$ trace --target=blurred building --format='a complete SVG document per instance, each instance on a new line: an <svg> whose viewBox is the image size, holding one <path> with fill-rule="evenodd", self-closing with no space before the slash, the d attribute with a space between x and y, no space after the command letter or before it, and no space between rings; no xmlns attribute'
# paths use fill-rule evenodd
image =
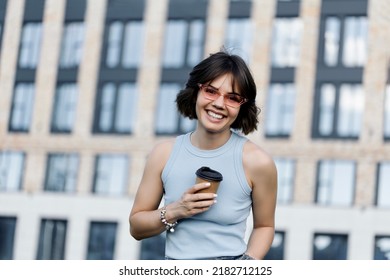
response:
<svg viewBox="0 0 390 280"><path fill-rule="evenodd" d="M162 254L163 235L138 243L129 234L128 217L149 150L158 141L184 133L194 128L194 122L182 118L175 112L174 96L184 84L191 68L204 57L219 50L223 46L240 55L249 63L259 88L257 103L262 108L260 129L249 138L274 156L277 163L279 182L275 240L267 259L390 259L390 47L390 1L379 0L144 0L0 0L0 259L118 259L159 258Z"/></svg>

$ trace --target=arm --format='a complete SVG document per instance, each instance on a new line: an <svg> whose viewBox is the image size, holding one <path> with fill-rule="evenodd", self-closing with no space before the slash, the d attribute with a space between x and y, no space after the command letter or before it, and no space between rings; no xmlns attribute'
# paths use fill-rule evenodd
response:
<svg viewBox="0 0 390 280"><path fill-rule="evenodd" d="M148 158L141 181L134 202L129 218L130 232L135 239L139 240L159 234L166 229L160 218L160 213L161 209L158 209L163 195L163 183L161 180L161 174L168 159L173 146L173 141L169 141L157 145L151 152ZM200 183L193 186L189 186L188 190L181 196L181 199L166 206L166 218L169 223L173 223L178 220L206 211L215 203L215 198L214 194L208 193L195 193L199 190L209 186L205 183Z"/></svg>
<svg viewBox="0 0 390 280"><path fill-rule="evenodd" d="M270 247L273 241L275 225L274 224L276 203L277 187L277 172L274 162L270 156L252 143L249 142L244 148L244 157L243 155L244 166L252 188L252 199L253 221L253 230L250 236L246 253L250 256L256 259L263 259Z"/></svg>
<svg viewBox="0 0 390 280"><path fill-rule="evenodd" d="M133 237L138 240L156 235L164 231L165 229L159 218L159 212L158 207L163 196L163 185L161 179L161 174L169 156L173 143L171 142L164 142L155 146L148 156L143 175L135 197L133 206L129 218L130 232Z"/></svg>

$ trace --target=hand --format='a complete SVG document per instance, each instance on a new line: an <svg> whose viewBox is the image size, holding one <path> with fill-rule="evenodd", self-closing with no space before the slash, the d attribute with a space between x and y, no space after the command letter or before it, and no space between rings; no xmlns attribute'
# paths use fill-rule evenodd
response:
<svg viewBox="0 0 390 280"><path fill-rule="evenodd" d="M190 188L182 195L181 199L167 206L167 210L169 210L171 218L168 220L177 220L188 217L207 211L211 206L217 202L216 199L217 195L213 193L195 193L198 191L206 188L210 186L210 183L198 183Z"/></svg>

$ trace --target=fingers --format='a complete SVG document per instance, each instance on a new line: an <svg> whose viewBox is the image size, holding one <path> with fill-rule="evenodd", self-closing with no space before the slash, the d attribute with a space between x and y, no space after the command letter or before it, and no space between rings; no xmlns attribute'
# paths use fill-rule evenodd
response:
<svg viewBox="0 0 390 280"><path fill-rule="evenodd" d="M183 210L184 217L192 216L209 210L211 206L218 202L216 199L217 195L213 193L194 193L194 191L208 187L206 183L201 183L193 186L190 190L183 194L181 201L181 205Z"/></svg>
<svg viewBox="0 0 390 280"><path fill-rule="evenodd" d="M187 193L191 193L193 194L199 191L200 190L205 189L209 187L210 187L211 184L207 182L204 182L196 184L194 186L188 189Z"/></svg>

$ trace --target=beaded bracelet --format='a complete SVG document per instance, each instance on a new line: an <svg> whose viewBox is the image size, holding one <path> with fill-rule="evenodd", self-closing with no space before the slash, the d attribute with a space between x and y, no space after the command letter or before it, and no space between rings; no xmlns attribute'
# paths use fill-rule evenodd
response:
<svg viewBox="0 0 390 280"><path fill-rule="evenodd" d="M169 223L166 219L165 214L166 216L166 206L165 206L161 209L160 213L160 217L161 221L165 226L166 230L168 230L173 233L174 231L174 227L179 223L176 221L173 223Z"/></svg>

